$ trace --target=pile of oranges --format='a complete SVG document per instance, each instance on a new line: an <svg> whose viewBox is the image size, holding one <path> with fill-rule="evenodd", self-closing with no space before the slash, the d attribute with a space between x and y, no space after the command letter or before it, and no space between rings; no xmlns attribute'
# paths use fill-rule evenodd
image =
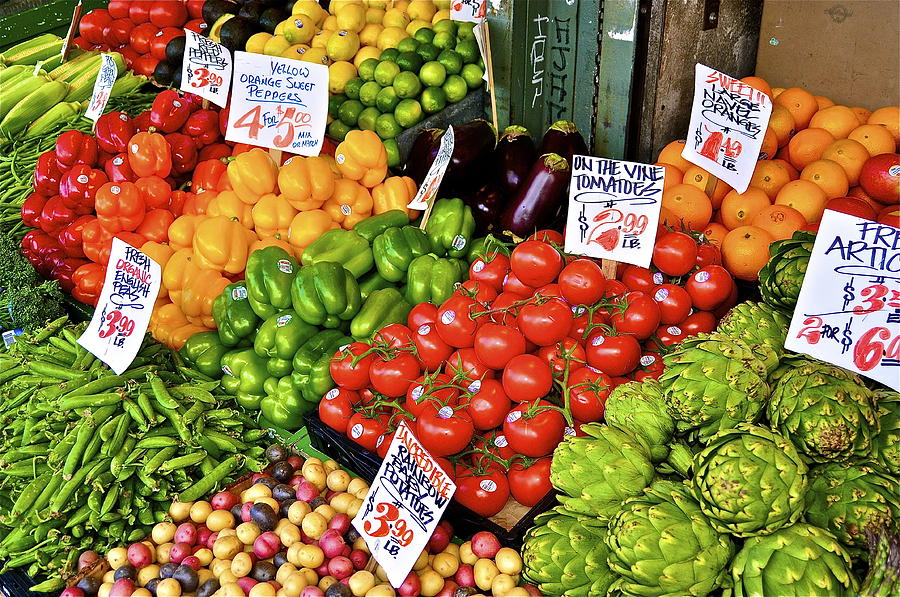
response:
<svg viewBox="0 0 900 597"><path fill-rule="evenodd" d="M760 77L745 77L743 81L773 98L774 105L757 164L748 189L741 194L719 179L713 186L708 172L682 158L685 140L670 142L658 155L656 164L665 167L665 189L662 203L661 222L676 229L685 228L699 232L721 248L724 264L736 278L756 281L760 269L768 260L770 242L791 237L796 230L816 231L824 210L831 209L900 227L900 196L896 171L900 162L900 106L883 107L871 112L865 108L843 106L801 88L772 88Z"/></svg>

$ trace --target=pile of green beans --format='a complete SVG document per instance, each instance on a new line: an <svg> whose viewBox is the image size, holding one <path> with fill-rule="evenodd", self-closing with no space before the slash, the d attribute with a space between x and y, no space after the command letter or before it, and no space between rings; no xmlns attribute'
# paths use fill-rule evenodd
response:
<svg viewBox="0 0 900 597"><path fill-rule="evenodd" d="M163 520L173 497L188 501L200 498L242 474L263 469L267 432L236 408L231 397L223 392L217 382L185 366L175 353L148 338L129 370L118 376L75 342L87 324L69 325L63 317L32 336L22 336L6 351L0 353L0 561L5 569L27 566L27 572L62 579L73 572L79 553L86 549L99 550L145 538L154 524Z"/></svg>

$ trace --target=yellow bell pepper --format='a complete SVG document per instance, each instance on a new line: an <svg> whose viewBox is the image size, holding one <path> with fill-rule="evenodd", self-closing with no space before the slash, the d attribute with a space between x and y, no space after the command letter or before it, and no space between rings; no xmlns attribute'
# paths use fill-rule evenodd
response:
<svg viewBox="0 0 900 597"><path fill-rule="evenodd" d="M230 183L234 191L241 200L248 204L254 204L265 194L275 192L278 173L278 167L266 150L255 148L240 154L228 165L227 172Z"/></svg>
<svg viewBox="0 0 900 597"><path fill-rule="evenodd" d="M160 265L161 271L164 271L168 261L175 252L170 245L151 241L147 241L139 249ZM168 295L168 290L164 283L161 282L158 300L165 299Z"/></svg>
<svg viewBox="0 0 900 597"><path fill-rule="evenodd" d="M304 249L326 231L332 229L341 227L324 210L309 210L299 212L292 220L288 236L288 241L294 249L293 253L299 260Z"/></svg>
<svg viewBox="0 0 900 597"><path fill-rule="evenodd" d="M209 216L224 216L237 221L243 226L248 229L254 229L254 220L252 214L253 206L242 201L234 191L223 191L210 201L205 212Z"/></svg>
<svg viewBox="0 0 900 597"><path fill-rule="evenodd" d="M372 215L373 199L369 192L365 187L350 179L341 179L336 182L334 192L329 200L325 202L322 208L331 218L345 229L350 229L356 224Z"/></svg>
<svg viewBox="0 0 900 597"><path fill-rule="evenodd" d="M215 299L231 281L224 277L218 272L208 269L199 270L197 275L186 283L182 292L180 306L188 321L194 324L212 328L216 327L212 314L212 306Z"/></svg>
<svg viewBox="0 0 900 597"><path fill-rule="evenodd" d="M367 188L371 188L382 182L387 174L387 155L384 145L376 133L366 130L353 130L348 133L345 138L337 147L335 151L335 160L340 171L344 177L358 182Z"/></svg>
<svg viewBox="0 0 900 597"><path fill-rule="evenodd" d="M256 251L272 246L277 246L289 254L294 256L294 248L285 240L288 235L276 235L261 239L253 243L249 248L248 253L251 254Z"/></svg>
<svg viewBox="0 0 900 597"><path fill-rule="evenodd" d="M291 222L298 212L282 195L268 194L260 198L259 202L252 207L252 214L255 225L255 230L261 239L278 235L282 238L287 238Z"/></svg>
<svg viewBox="0 0 900 597"><path fill-rule="evenodd" d="M319 208L333 193L335 177L328 164L327 160L321 157L305 157L295 156L286 161L279 171L278 178L278 184L281 194L290 204L294 208L299 211Z"/></svg>
<svg viewBox="0 0 900 597"><path fill-rule="evenodd" d="M224 216L214 216L206 219L198 225L194 234L193 248L197 265L201 267L231 274L237 274L244 271L248 255L248 249L252 238L241 224Z"/></svg>
<svg viewBox="0 0 900 597"><path fill-rule="evenodd" d="M175 219L168 229L169 243L174 252L186 248L191 248L193 245L193 239L196 228L207 216L203 215L182 215Z"/></svg>
<svg viewBox="0 0 900 597"><path fill-rule="evenodd" d="M170 300L175 303L180 304L182 291L186 281L195 276L199 269L195 260L193 250L189 248L184 248L176 251L168 260L163 270L163 284L167 289Z"/></svg>
<svg viewBox="0 0 900 597"><path fill-rule="evenodd" d="M411 221L416 218L419 211L407 208L408 203L414 198L417 192L417 186L411 177L390 176L382 183L374 187L371 191L373 202L373 214L380 214L392 210L405 210Z"/></svg>

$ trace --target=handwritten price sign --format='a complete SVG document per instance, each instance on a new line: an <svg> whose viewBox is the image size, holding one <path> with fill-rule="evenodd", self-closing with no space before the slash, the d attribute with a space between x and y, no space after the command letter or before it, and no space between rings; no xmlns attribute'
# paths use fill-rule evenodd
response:
<svg viewBox="0 0 900 597"><path fill-rule="evenodd" d="M450 7L450 16L451 20L477 23L486 17L487 0L452 0Z"/></svg>
<svg viewBox="0 0 900 597"><path fill-rule="evenodd" d="M86 117L96 122L103 112L109 99L111 90L118 76L117 66L112 56L105 53L102 56L102 64L97 76L88 108L85 113Z"/></svg>
<svg viewBox="0 0 900 597"><path fill-rule="evenodd" d="M832 211L826 210L822 219L785 344L786 349L807 354L879 381L900 391L900 229Z"/></svg>
<svg viewBox="0 0 900 597"><path fill-rule="evenodd" d="M435 158L422 184L414 197L406 207L411 209L425 210L437 193L450 161L455 147L455 137L454 130L451 124L442 137L439 148Z"/></svg>
<svg viewBox="0 0 900 597"><path fill-rule="evenodd" d="M228 140L276 149L307 156L318 156L324 138L328 97L328 68L323 65L276 57L240 52L235 52L235 71L226 137Z"/></svg>
<svg viewBox="0 0 900 597"><path fill-rule="evenodd" d="M665 168L643 164L588 156L574 155L573 160L565 243L566 252L619 261L646 267L650 265L660 210Z"/></svg>
<svg viewBox="0 0 900 597"><path fill-rule="evenodd" d="M456 485L417 440L404 422L398 429L362 507L351 523L364 539L376 561L383 566L393 587L399 587L409 573L432 534L456 489Z"/></svg>
<svg viewBox="0 0 900 597"><path fill-rule="evenodd" d="M756 165L772 109L772 103L768 96L743 82L711 68L698 63L695 69L695 90L688 135L682 157L721 179L742 193L746 190Z"/></svg>
<svg viewBox="0 0 900 597"><path fill-rule="evenodd" d="M120 374L127 369L140 349L160 287L161 271L160 265L142 252L119 239L114 238L101 295L90 324L78 341L86 349L110 366L116 374Z"/></svg>
<svg viewBox="0 0 900 597"><path fill-rule="evenodd" d="M232 59L230 51L223 46L189 29L185 29L186 36L182 67L181 90L195 94L223 108L227 105L228 95L232 77Z"/></svg>

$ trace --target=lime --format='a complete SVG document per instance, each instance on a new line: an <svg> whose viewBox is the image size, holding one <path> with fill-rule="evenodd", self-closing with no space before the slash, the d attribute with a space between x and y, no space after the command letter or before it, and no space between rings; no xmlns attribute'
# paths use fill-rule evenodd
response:
<svg viewBox="0 0 900 597"><path fill-rule="evenodd" d="M380 61L396 61L397 56L399 55L399 51L394 48L388 48L383 50L380 56Z"/></svg>
<svg viewBox="0 0 900 597"><path fill-rule="evenodd" d="M344 93L347 97L349 99L355 100L359 98L359 91L365 81L358 77L356 77L348 81L345 85L344 89Z"/></svg>
<svg viewBox="0 0 900 597"><path fill-rule="evenodd" d="M357 124L360 129L374 131L377 118L382 114L374 105L366 108L360 113Z"/></svg>
<svg viewBox="0 0 900 597"><path fill-rule="evenodd" d="M360 114L364 108L363 104L358 100L347 100L342 104L338 110L338 117L344 124L350 127L356 126Z"/></svg>
<svg viewBox="0 0 900 597"><path fill-rule="evenodd" d="M461 40L470 40L474 41L475 39L474 31L475 23L469 22L460 22L456 33L457 37Z"/></svg>
<svg viewBox="0 0 900 597"><path fill-rule="evenodd" d="M455 37L458 30L457 26L457 22L447 19L445 19L433 24L432 28L436 34L443 32L451 33L450 34Z"/></svg>
<svg viewBox="0 0 900 597"><path fill-rule="evenodd" d="M470 89L474 89L482 86L484 81L483 80L484 71L476 64L466 64L461 71L461 75Z"/></svg>
<svg viewBox="0 0 900 597"><path fill-rule="evenodd" d="M421 105L416 99L403 99L397 106L394 112L395 119L399 125L405 129L413 126L419 123L423 118L423 110Z"/></svg>
<svg viewBox="0 0 900 597"><path fill-rule="evenodd" d="M443 31L436 34L432 44L439 49L449 49L455 47L457 41L455 36L449 32Z"/></svg>
<svg viewBox="0 0 900 597"><path fill-rule="evenodd" d="M348 99L342 94L338 94L330 96L328 104L328 114L333 118L338 118L338 110L341 104L345 102Z"/></svg>
<svg viewBox="0 0 900 597"><path fill-rule="evenodd" d="M397 50L402 53L409 51L415 51L417 47L422 43L414 38L407 38L400 41L397 46Z"/></svg>
<svg viewBox="0 0 900 597"><path fill-rule="evenodd" d="M395 108L400 101L393 86L389 86L382 89L378 94L376 98L376 106L378 110L384 113L389 113L393 112Z"/></svg>
<svg viewBox="0 0 900 597"><path fill-rule="evenodd" d="M431 43L435 35L435 33L432 29L427 27L419 28L415 33L413 37L421 43Z"/></svg>
<svg viewBox="0 0 900 597"><path fill-rule="evenodd" d="M393 86L398 97L402 99L417 97L421 91L422 85L418 75L412 72L402 72L394 78Z"/></svg>
<svg viewBox="0 0 900 597"><path fill-rule="evenodd" d="M402 132L402 129L396 120L394 114L382 114L376 118L375 131L381 139L392 139Z"/></svg>
<svg viewBox="0 0 900 597"><path fill-rule="evenodd" d="M416 49L416 53L421 57L423 61L428 61L435 60L440 53L440 49L432 44L422 44Z"/></svg>
<svg viewBox="0 0 900 597"><path fill-rule="evenodd" d="M373 81L375 78L374 73L376 68L379 64L379 60L374 58L368 58L361 63L358 69L358 76L365 81Z"/></svg>
<svg viewBox="0 0 900 597"><path fill-rule="evenodd" d="M443 109L447 103L447 93L440 87L431 86L426 88L422 93L421 98L421 103L423 108L426 113L431 114L435 113Z"/></svg>
<svg viewBox="0 0 900 597"><path fill-rule="evenodd" d="M439 54L437 61L444 66L448 75L459 74L461 71L463 64L463 60L460 54L454 50L450 49L446 49Z"/></svg>
<svg viewBox="0 0 900 597"><path fill-rule="evenodd" d="M441 86L445 82L447 75L447 71L442 63L435 61L425 62L419 73L419 77L426 86Z"/></svg>
<svg viewBox="0 0 900 597"><path fill-rule="evenodd" d="M460 75L451 75L447 79L442 88L446 94L448 102L453 103L459 102L465 97L468 92L468 87L465 80Z"/></svg>
<svg viewBox="0 0 900 597"><path fill-rule="evenodd" d="M480 57L480 52L477 43L473 40L465 40L457 43L455 50L462 58L464 63L468 64L475 63Z"/></svg>
<svg viewBox="0 0 900 597"><path fill-rule="evenodd" d="M374 72L374 79L381 87L391 85L396 75L400 73L401 69L399 65L395 62L389 61L381 61L378 65Z"/></svg>
<svg viewBox="0 0 900 597"><path fill-rule="evenodd" d="M409 51L407 52L402 52L397 59L397 64L400 68L400 70L405 71L418 72L424 62L420 56L415 51Z"/></svg>
<svg viewBox="0 0 900 597"><path fill-rule="evenodd" d="M383 87L374 81L368 81L359 89L359 100L365 107L375 106L376 97Z"/></svg>
<svg viewBox="0 0 900 597"><path fill-rule="evenodd" d="M351 128L339 119L336 119L331 122L328 127L328 135L342 142Z"/></svg>
<svg viewBox="0 0 900 597"><path fill-rule="evenodd" d="M382 141L387 154L387 165L392 168L399 166L401 163L401 156L398 144L395 139L389 139Z"/></svg>

